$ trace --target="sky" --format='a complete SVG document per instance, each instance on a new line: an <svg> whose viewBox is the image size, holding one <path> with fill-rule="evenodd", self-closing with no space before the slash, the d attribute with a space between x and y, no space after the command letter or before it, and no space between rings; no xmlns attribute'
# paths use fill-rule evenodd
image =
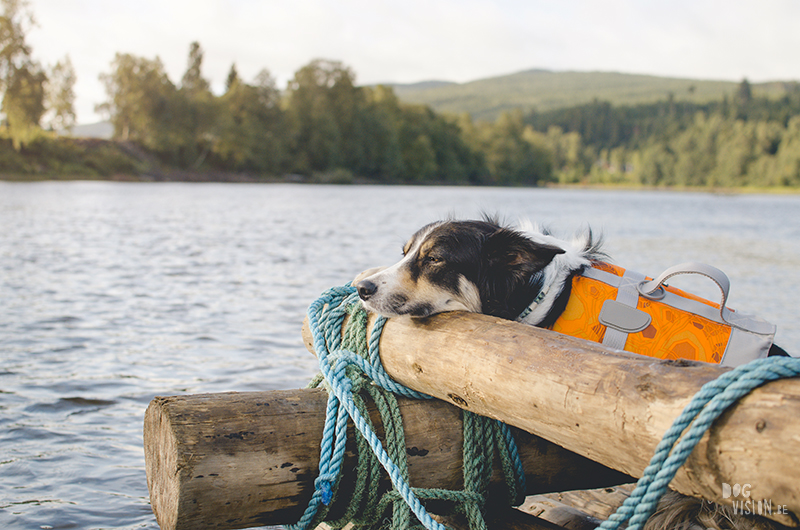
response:
<svg viewBox="0 0 800 530"><path fill-rule="evenodd" d="M402 1L328 0L28 0L38 25L27 33L34 57L48 68L68 54L77 74L75 107L80 125L103 119L93 109L108 98L97 76L109 72L116 52L161 59L171 80L178 84L186 68L190 43L197 40L204 51L203 73L218 94L233 62L241 78L250 81L264 67L270 71L282 90L297 70L317 58L339 60L354 70L358 84L444 80L461 83L535 68L559 71L609 71L685 78L759 82L773 80L800 80L800 3L796 0L672 0L668 2L645 0L406 0Z"/></svg>

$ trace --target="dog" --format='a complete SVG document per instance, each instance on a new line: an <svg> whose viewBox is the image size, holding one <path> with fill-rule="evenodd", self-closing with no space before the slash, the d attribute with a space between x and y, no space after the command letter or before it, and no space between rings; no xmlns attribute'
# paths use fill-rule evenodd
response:
<svg viewBox="0 0 800 530"><path fill-rule="evenodd" d="M527 229L517 230L501 226L496 220L488 218L484 220L464 221L450 220L431 223L416 232L403 247L403 259L391 267L364 271L353 283L366 310L388 317L407 315L414 317L427 317L441 312L458 310L482 313L508 319L515 319L536 300L536 306L524 319L524 323L544 327L556 319L565 306L572 277L599 260L608 259L600 249L601 241L588 229L570 242L555 238L549 232L530 225Z"/></svg>
<svg viewBox="0 0 800 530"><path fill-rule="evenodd" d="M481 313L545 328L552 326L564 310L569 300L573 277L599 262L610 260L602 248L602 237L598 236L588 227L568 241L554 237L549 231L530 223L523 223L518 230L503 226L494 218L488 217L481 220L448 220L431 223L418 230L404 245L402 259L390 267L370 269L357 276L353 283L366 310L387 317L408 316L421 318L448 311L463 311ZM782 348L772 344L769 355L789 356Z"/></svg>
<svg viewBox="0 0 800 530"><path fill-rule="evenodd" d="M602 249L602 238L588 228L568 241L556 238L547 230L526 222L517 230L500 224L497 219L486 217L481 220L448 220L431 223L418 230L404 245L402 259L390 267L370 269L357 276L353 282L365 310L388 317L408 316L420 319L451 310L482 313L541 327L550 327L565 309L570 293L573 277L594 264L609 259ZM647 522L645 530L701 530L706 529L769 530L777 527L769 520L736 514L731 508L671 492L663 497L657 511ZM780 347L773 346L769 355L788 355Z"/></svg>

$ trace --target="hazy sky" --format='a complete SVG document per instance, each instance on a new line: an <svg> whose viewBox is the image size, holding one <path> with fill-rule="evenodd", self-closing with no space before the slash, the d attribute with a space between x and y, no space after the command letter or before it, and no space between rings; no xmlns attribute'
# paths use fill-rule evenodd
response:
<svg viewBox="0 0 800 530"><path fill-rule="evenodd" d="M358 83L409 82L436 79L462 82L534 68L587 71L594 70L693 78L760 81L800 79L800 3L796 0L673 0L669 2L644 0L499 0L410 0L386 2L355 0L29 0L38 25L28 36L35 57L48 67L68 53L78 75L76 108L80 124L99 120L93 109L107 97L97 75L109 71L115 52L162 58L172 81L178 83L186 68L189 44L197 39L205 52L204 73L218 93L233 61L243 79L251 80L260 69L268 68L283 89L295 71L315 58L338 59L355 70Z"/></svg>

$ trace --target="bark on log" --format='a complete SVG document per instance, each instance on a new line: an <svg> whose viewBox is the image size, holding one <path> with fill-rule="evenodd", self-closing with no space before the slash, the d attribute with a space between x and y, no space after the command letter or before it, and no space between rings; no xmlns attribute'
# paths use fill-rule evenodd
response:
<svg viewBox="0 0 800 530"><path fill-rule="evenodd" d="M381 357L387 373L399 383L485 416L494 417L624 473L640 477L663 434L703 384L729 370L719 366L680 360L660 360L613 350L594 343L486 315L449 312L426 319L394 318L386 322L380 343ZM684 494L730 505L734 502L769 500L774 513L767 516L786 525L797 526L800 509L800 494L796 474L800 466L800 379L785 379L763 385L732 406L713 424L670 485ZM723 484L750 484L750 498L737 497L723 498ZM306 323L303 334L308 347L312 347Z"/></svg>
<svg viewBox="0 0 800 530"><path fill-rule="evenodd" d="M619 486L589 490L569 491L529 496L518 509L523 512L548 521L566 530L594 530L615 511L629 496L634 484L628 484Z"/></svg>
<svg viewBox="0 0 800 530"><path fill-rule="evenodd" d="M154 398L146 412L144 423L145 460L151 503L161 529L229 529L294 523L300 518L312 494L318 466L327 398L325 390L304 390L210 394ZM411 485L424 488L436 487L456 489L462 487L462 428L459 409L442 401L399 399L404 420ZM520 431L517 443L526 469L529 494L580 488L601 487L631 481L628 477L529 434ZM346 473L356 467L351 445L344 465ZM342 479L345 493L351 477ZM499 485L500 477L497 472L493 480Z"/></svg>

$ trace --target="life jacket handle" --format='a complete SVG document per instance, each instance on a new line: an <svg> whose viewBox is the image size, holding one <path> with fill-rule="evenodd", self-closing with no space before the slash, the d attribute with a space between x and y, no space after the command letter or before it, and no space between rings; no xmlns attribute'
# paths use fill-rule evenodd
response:
<svg viewBox="0 0 800 530"><path fill-rule="evenodd" d="M719 269L710 265L699 262L687 262L668 268L653 280L640 282L637 288L640 294L646 298L657 299L663 298L663 284L671 277L682 274L698 274L706 277L712 280L719 287L722 294L720 305L720 316L722 320L735 327L738 327L727 318L732 313L725 306L728 299L730 287L730 283L729 279L725 273Z"/></svg>

